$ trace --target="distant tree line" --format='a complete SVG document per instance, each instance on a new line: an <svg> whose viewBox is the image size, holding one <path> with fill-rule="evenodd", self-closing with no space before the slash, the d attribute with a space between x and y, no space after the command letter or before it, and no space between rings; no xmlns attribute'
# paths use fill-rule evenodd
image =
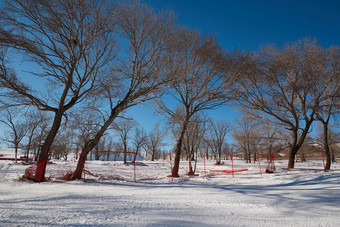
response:
<svg viewBox="0 0 340 227"><path fill-rule="evenodd" d="M284 141L290 147L288 168L294 168L295 157L312 129L312 122L321 122L323 129L322 143L327 157L327 170L330 166L332 137L338 142L337 132L331 124L339 113L339 84L340 54L339 47L322 48L312 39L301 39L282 48L270 45L254 52L246 52L241 50L225 51L212 35L204 34L178 24L170 11L159 12L138 1L85 1L59 0L53 1L5 0L1 2L0 19L0 53L1 121L9 130L5 140L16 149L20 148L34 154L38 162L34 180L44 180L46 161L51 157L66 158L72 150L78 160L72 179L80 179L86 157L93 152L96 159L103 155L100 151L110 150L123 151L125 163L129 149L146 153L150 161L161 157L165 134L172 134L174 141L174 167L171 175L177 178L181 156L189 160L189 175L195 174L191 161L197 160L200 151L205 150L206 156L213 156L218 164L231 152L233 144L226 144L226 135L231 132L238 148L243 149L246 159L250 160L255 148L264 141L271 149L280 141ZM127 109L152 100L157 112L165 117L172 130L165 130L158 125L148 134L124 114ZM246 117L232 130L229 122L211 120L205 115L208 110L215 109L225 104L236 105L242 109ZM119 140L114 141L110 135L113 130Z"/></svg>

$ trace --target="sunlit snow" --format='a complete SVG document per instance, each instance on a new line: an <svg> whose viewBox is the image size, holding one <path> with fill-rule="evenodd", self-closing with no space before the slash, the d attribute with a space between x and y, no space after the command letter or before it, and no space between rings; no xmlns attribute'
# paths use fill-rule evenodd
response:
<svg viewBox="0 0 340 227"><path fill-rule="evenodd" d="M77 162L71 161L61 161L53 160L53 164L48 164L46 177L51 177L50 182L36 183L18 180L28 166L20 164L15 164L11 161L0 161L0 226L77 226L81 225L104 226L339 226L340 220L340 164L336 163L332 165L331 171L327 172L322 171L323 166L322 161L309 161L302 163L296 163L296 171L288 171L284 169L287 165L287 161L276 161L277 170L274 174L259 173L259 163L246 164L243 160L234 160L234 169L248 168L249 170L233 174L209 172L213 169L232 169L231 160L225 160L225 165L215 166L212 160L206 161L206 172L203 159L197 162L197 172L200 176L192 177L184 176L188 166L186 161L181 162L180 173L183 177L175 179L166 176L170 174L170 161L151 162L147 161L138 161L136 167L136 183L134 172L134 165L110 161L86 161L86 180L64 181L57 179L66 172L74 170ZM262 172L267 167L266 160L262 160Z"/></svg>

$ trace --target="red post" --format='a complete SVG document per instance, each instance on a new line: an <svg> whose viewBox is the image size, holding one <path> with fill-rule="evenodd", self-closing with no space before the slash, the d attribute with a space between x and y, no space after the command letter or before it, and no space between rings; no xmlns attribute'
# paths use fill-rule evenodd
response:
<svg viewBox="0 0 340 227"><path fill-rule="evenodd" d="M134 179L136 183L136 157L137 153L135 151L134 154Z"/></svg>
<svg viewBox="0 0 340 227"><path fill-rule="evenodd" d="M205 154L205 150L203 154L204 158L204 168L205 178L207 178L206 173L206 167Z"/></svg>
<svg viewBox="0 0 340 227"><path fill-rule="evenodd" d="M325 170L325 163L324 158L324 154L322 146L321 145L321 150L323 163L324 168Z"/></svg>
<svg viewBox="0 0 340 227"><path fill-rule="evenodd" d="M258 159L259 163L260 173L262 176L261 166L260 161L258 148L257 151Z"/></svg>
<svg viewBox="0 0 340 227"><path fill-rule="evenodd" d="M173 180L173 176L172 167L172 163L171 152L169 153L170 155L170 164L171 170L172 182Z"/></svg>
<svg viewBox="0 0 340 227"><path fill-rule="evenodd" d="M231 149L231 153L232 167L232 173L234 179L234 174L233 161L233 152Z"/></svg>

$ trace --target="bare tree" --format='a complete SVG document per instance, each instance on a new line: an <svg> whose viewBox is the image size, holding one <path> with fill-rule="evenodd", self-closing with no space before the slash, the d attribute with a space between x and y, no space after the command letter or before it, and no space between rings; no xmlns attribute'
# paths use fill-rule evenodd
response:
<svg viewBox="0 0 340 227"><path fill-rule="evenodd" d="M30 153L31 149L36 149L37 147L34 140L37 140L37 135L39 128L39 126L41 126L47 122L48 118L48 117L42 114L42 112L32 111L27 114L27 118L28 130L26 135L27 139L27 142L25 146L24 146L26 150L26 162L27 162L30 155Z"/></svg>
<svg viewBox="0 0 340 227"><path fill-rule="evenodd" d="M114 129L117 133L118 134L123 145L124 157L124 163L128 162L127 161L127 157L128 145L129 135L132 129L136 126L136 122L130 119L122 118L115 122L113 127Z"/></svg>
<svg viewBox="0 0 340 227"><path fill-rule="evenodd" d="M114 143L112 139L112 136L110 134L106 134L105 143L105 144L106 160L109 161L110 161L110 155L113 151L114 147Z"/></svg>
<svg viewBox="0 0 340 227"><path fill-rule="evenodd" d="M147 145L146 143L147 148L151 154L151 161L155 161L155 160L157 157L157 153L159 153L162 146L163 146L166 144L163 142L164 138L164 134L161 129L159 124L156 124L156 126L154 128L149 134L147 138Z"/></svg>
<svg viewBox="0 0 340 227"><path fill-rule="evenodd" d="M100 138L120 114L125 110L133 106L147 101L154 98L161 91L167 87L171 78L170 78L166 67L169 61L167 44L172 37L173 18L171 14L165 14L157 13L144 4L136 1L131 3L123 3L118 7L119 27L121 34L121 38L126 43L127 48L122 49L119 62L104 76L100 78L100 83L101 89L99 93L105 104L102 111L105 119L95 136L86 142L84 150L86 156L98 142ZM73 175L73 179L80 179L83 166L82 156ZM97 102L98 96L95 96Z"/></svg>
<svg viewBox="0 0 340 227"><path fill-rule="evenodd" d="M34 133L32 144L34 152L34 159L36 162L39 158L38 157L42 154L41 149L45 139L49 131L49 126L50 128L51 123L50 123L52 119L47 116L47 117L42 119ZM46 152L45 153L46 155Z"/></svg>
<svg viewBox="0 0 340 227"><path fill-rule="evenodd" d="M186 154L188 162L188 175L191 176L195 175L196 170L196 166L198 155L198 150L200 149L206 129L207 126L206 121L207 121L206 117L202 114L196 114L188 125L188 127L184 135L183 142L183 149ZM194 161L195 159L195 165L193 169L192 164L191 162Z"/></svg>
<svg viewBox="0 0 340 227"><path fill-rule="evenodd" d="M26 121L21 119L20 121L21 116L19 115L18 114L17 110L11 110L7 109L5 114L2 115L2 118L0 118L0 123L4 124L8 129L7 133L6 133L4 141L8 143L9 147L14 148L15 150L15 163L17 163L17 155L19 146L21 142L25 136L28 130L28 125Z"/></svg>
<svg viewBox="0 0 340 227"><path fill-rule="evenodd" d="M323 77L327 70L329 63L327 59L327 52L313 41L306 39L296 42L281 49L271 46L267 47L255 54L241 57L236 71L244 75L244 79L241 84L238 94L239 94L240 104L247 108L258 111L257 118L264 118L269 122L282 126L291 133L287 135L280 134L290 145L289 159L288 168L294 168L294 164L295 156L302 145L310 129L311 125L314 120L321 101L325 99L327 87L335 81L330 80L320 83L315 78L319 76Z"/></svg>
<svg viewBox="0 0 340 227"><path fill-rule="evenodd" d="M315 138L315 142L316 142L322 146L325 147L325 152L327 156L326 158L326 162L325 169L328 170L328 166L329 164L329 169L332 165L327 163L330 162L335 161L335 158L336 154L339 154L340 149L340 137L339 128L338 124L335 123L331 124L328 122L327 127L327 138L325 138L325 127L324 123L320 122L320 125L318 125L317 130L317 135ZM328 144L329 150L329 158L326 150L325 141L325 139Z"/></svg>
<svg viewBox="0 0 340 227"><path fill-rule="evenodd" d="M211 36L203 36L197 33L182 28L177 31L176 36L173 37L173 47L170 54L171 60L170 71L172 75L178 75L181 79L173 82L166 97L173 97L182 107L184 112L179 115L175 112L177 108L173 108L163 100L157 100L159 108L165 112L169 118L177 119L181 126L176 140L174 166L172 172L172 177L179 177L178 173L183 139L189 123L194 114L201 111L215 108L229 101L230 96L228 96L229 92L234 84L236 77L229 76L228 72L230 60L224 51Z"/></svg>
<svg viewBox="0 0 340 227"><path fill-rule="evenodd" d="M228 133L230 129L230 123L226 121L218 121L215 123L211 120L208 124L208 128L206 138L206 143L210 146L211 150L215 155L216 160L216 164L219 165L221 164L222 154L222 149L225 144L225 140Z"/></svg>
<svg viewBox="0 0 340 227"><path fill-rule="evenodd" d="M72 138L72 132L68 130L60 130L55 138L51 148L50 156L56 159L62 159L67 160L68 156L72 151L72 147L73 143Z"/></svg>
<svg viewBox="0 0 340 227"><path fill-rule="evenodd" d="M325 170L329 170L331 166L331 156L330 145L329 136L330 138L329 131L329 125L331 118L335 113L337 111L334 105L334 99L330 99L326 101L328 105L323 105L317 113L317 120L321 122L323 126L323 139L321 144L322 144L325 150L326 157L326 161Z"/></svg>
<svg viewBox="0 0 340 227"><path fill-rule="evenodd" d="M134 147L135 151L138 156L139 153L141 148L146 145L147 139L147 135L144 129L139 127L136 127L135 131L134 136L132 139L132 143Z"/></svg>
<svg viewBox="0 0 340 227"><path fill-rule="evenodd" d="M340 48L333 47L327 51L329 64L327 68L325 68L324 72L315 79L326 87L325 96L324 100L320 102L320 106L317 112L316 111L316 116L317 120L321 122L323 126L323 141L322 143L325 149L326 157L327 155L326 161L325 170L329 170L331 166L331 154L329 144L329 124L332 117L336 117L340 113L339 108L335 105L340 99L340 70L339 72L340 66Z"/></svg>
<svg viewBox="0 0 340 227"><path fill-rule="evenodd" d="M78 153L83 156L84 150L83 152L86 142L89 140L96 134L99 129L100 125L102 121L102 116L97 112L92 110L92 109L86 111L83 109L79 109L81 110L75 110L73 113L69 114L69 119L70 123L69 126L74 132L77 136L77 138L75 142L77 148L76 152L76 156L78 159ZM92 155L89 157L92 158Z"/></svg>
<svg viewBox="0 0 340 227"><path fill-rule="evenodd" d="M258 122L257 122L252 118L246 115L245 115L240 122L237 123L232 133L232 135L236 142L238 147L245 152L244 153L245 159L247 163L251 163L251 155L253 152L254 156L254 160L256 160L256 150L260 140L261 139L259 133L259 127Z"/></svg>
<svg viewBox="0 0 340 227"><path fill-rule="evenodd" d="M2 47L9 48L19 56L23 56L30 64L28 71L34 68L38 70L24 74L26 78L35 76L48 84L48 90L41 92L34 90L27 84L6 64L6 59L1 58L1 68L0 83L8 90L7 95L11 98L10 101L15 104L36 106L40 110L53 112L54 116L53 123L42 145L42 150L48 152L59 129L65 112L86 98L91 91L95 90L95 82L98 75L116 56L114 31L115 21L114 11L108 1L83 1L63 0L49 1L39 0L35 1L25 0L5 0L0 13L0 43ZM34 179L39 181L44 180L46 155L42 151Z"/></svg>
<svg viewBox="0 0 340 227"><path fill-rule="evenodd" d="M104 155L106 154L107 158L107 160L109 160L109 156L111 147L113 145L111 140L109 139L110 135L107 133L105 133L101 138L99 142L95 147L94 150L94 155L95 160L99 160L102 156L104 161L105 157Z"/></svg>
<svg viewBox="0 0 340 227"><path fill-rule="evenodd" d="M268 150L267 155L267 159L272 160L273 160L274 150L275 147L277 147L278 143L283 140L281 140L278 134L274 129L263 122L261 122L260 128L262 139L262 143L266 150L267 148Z"/></svg>
<svg viewBox="0 0 340 227"><path fill-rule="evenodd" d="M340 129L339 124L335 124L335 123L331 125L330 130L331 128L329 135L329 141L331 156L332 162L336 162L336 156L340 157L339 156L340 152Z"/></svg>

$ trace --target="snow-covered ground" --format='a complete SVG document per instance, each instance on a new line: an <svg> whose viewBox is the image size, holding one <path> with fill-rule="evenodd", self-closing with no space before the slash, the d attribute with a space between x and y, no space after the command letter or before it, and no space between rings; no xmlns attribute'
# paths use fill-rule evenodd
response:
<svg viewBox="0 0 340 227"><path fill-rule="evenodd" d="M197 172L199 176L191 178L186 176L176 179L167 176L170 172L170 161L149 162L145 161L136 163L136 183L134 179L134 164L125 165L121 162L114 162L96 161L86 162L86 168L92 175L86 173L86 181L64 181L56 179L67 171L75 168L76 162L55 161L47 166L47 176L51 176L51 181L42 183L34 183L27 181L18 181L19 176L23 175L26 165L15 164L11 161L0 161L0 226L80 226L84 225L101 226L340 226L340 163L332 165L332 171L326 172L322 171L322 161L308 161L304 163L296 163L296 168L303 168L303 171L286 171L287 161L280 161L276 162L277 171L272 174L260 173L258 164L246 164L240 160L234 161L234 169L246 168L249 170L233 174L223 173L211 173L211 169L231 169L231 161L227 160L223 166L215 166L211 160L206 162L206 178L204 170L204 163L201 159L197 164ZM180 173L184 174L187 169L187 162L182 162ZM262 161L262 171L268 165Z"/></svg>

